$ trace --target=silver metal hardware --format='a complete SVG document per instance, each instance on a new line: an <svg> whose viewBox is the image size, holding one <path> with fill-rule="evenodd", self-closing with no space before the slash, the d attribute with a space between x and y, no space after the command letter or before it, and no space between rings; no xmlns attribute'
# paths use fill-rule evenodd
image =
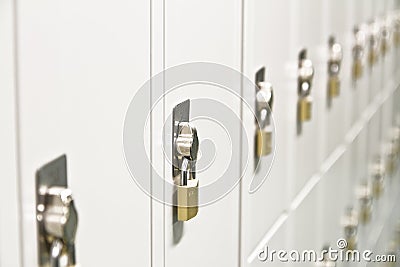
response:
<svg viewBox="0 0 400 267"><path fill-rule="evenodd" d="M344 236L347 242L347 246L346 249L350 250L354 250L357 248L357 244L358 222L358 215L354 208L349 206L346 210L345 214L342 218L342 222L341 223L343 228L344 234Z"/></svg>
<svg viewBox="0 0 400 267"><path fill-rule="evenodd" d="M298 102L297 123L297 132L299 135L302 131L302 123L311 120L312 112L312 99L311 94L312 84L314 73L314 68L311 60L307 58L307 49L302 49L299 55L298 78L298 94L299 98Z"/></svg>
<svg viewBox="0 0 400 267"><path fill-rule="evenodd" d="M369 48L368 61L371 68L378 60L380 48L379 46L380 40L380 27L378 23L379 22L373 21L369 26L369 34L368 38L369 44Z"/></svg>
<svg viewBox="0 0 400 267"><path fill-rule="evenodd" d="M379 199L384 189L385 175L385 166L382 160L378 157L371 167L372 183L372 190L373 196L375 199Z"/></svg>
<svg viewBox="0 0 400 267"><path fill-rule="evenodd" d="M380 33L381 34L380 41L380 48L382 56L384 57L390 48L391 38L390 22L388 18L385 18L382 22Z"/></svg>
<svg viewBox="0 0 400 267"><path fill-rule="evenodd" d="M328 72L328 106L331 106L332 99L339 96L340 92L340 80L339 76L343 55L342 48L340 44L336 42L335 38L332 35L329 39L329 49Z"/></svg>
<svg viewBox="0 0 400 267"><path fill-rule="evenodd" d="M359 27L355 27L353 32L354 34L355 39L355 43L352 50L353 58L353 64L352 71L353 81L355 82L361 78L363 74L364 63L363 62L365 46L366 40L365 31L360 29Z"/></svg>
<svg viewBox="0 0 400 267"><path fill-rule="evenodd" d="M255 145L255 155L258 160L262 156L269 155L272 151L272 137L271 120L271 116L273 101L273 88L271 83L265 81L265 69L263 66L256 74L255 80L256 80L255 96L256 115L255 113L256 118L255 122L256 126Z"/></svg>
<svg viewBox="0 0 400 267"><path fill-rule="evenodd" d="M188 221L197 215L198 211L198 190L199 182L196 176L196 165L199 143L196 129L189 121L190 101L187 100L175 106L173 113L173 156L173 178L177 189L176 194L176 216L178 221Z"/></svg>
<svg viewBox="0 0 400 267"><path fill-rule="evenodd" d="M75 255L75 237L77 229L78 218L71 192L67 184L67 171L66 156L64 155L45 165L36 172L36 215L38 235L38 248L39 266L43 266L58 267L62 258L65 258L66 266L75 266L76 262Z"/></svg>
<svg viewBox="0 0 400 267"><path fill-rule="evenodd" d="M359 221L363 224L367 224L371 220L373 205L373 197L370 186L365 180L357 189L356 192L357 198L359 202Z"/></svg>

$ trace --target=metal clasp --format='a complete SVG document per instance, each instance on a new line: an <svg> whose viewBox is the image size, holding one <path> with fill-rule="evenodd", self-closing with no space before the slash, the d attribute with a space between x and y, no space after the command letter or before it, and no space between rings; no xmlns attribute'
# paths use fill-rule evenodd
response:
<svg viewBox="0 0 400 267"><path fill-rule="evenodd" d="M272 151L272 136L271 121L271 117L273 102L273 88L271 83L265 81L265 67L262 67L256 74L255 81L256 79L255 96L255 107L256 105L255 114L256 118L255 119L256 128L255 143L255 154L258 159L262 156L270 155Z"/></svg>
<svg viewBox="0 0 400 267"><path fill-rule="evenodd" d="M312 112L312 102L313 100L311 96L312 83L314 74L314 69L313 64L311 60L307 58L307 49L302 49L299 55L298 78L298 94L299 98L298 103L298 110L297 114L298 118L298 124L297 131L299 135L302 131L302 123L311 120Z"/></svg>
<svg viewBox="0 0 400 267"><path fill-rule="evenodd" d="M173 176L174 182L177 188L176 195L176 203L177 221L188 221L197 215L198 211L198 191L199 181L196 176L196 163L199 146L199 142L196 129L189 121L190 100L186 100L175 107L173 111Z"/></svg>
<svg viewBox="0 0 400 267"><path fill-rule="evenodd" d="M78 218L71 192L67 184L67 173L66 156L64 155L41 167L36 173L36 215L38 234L38 248L39 266L45 266L56 267L61 266L61 261L66 262L66 266L75 266L76 262L75 255L75 237L77 229Z"/></svg>
<svg viewBox="0 0 400 267"><path fill-rule="evenodd" d="M352 69L353 81L355 82L361 78L363 74L363 62L365 46L366 40L365 31L356 26L353 31L355 40L355 43L352 50L353 58L353 65Z"/></svg>
<svg viewBox="0 0 400 267"><path fill-rule="evenodd" d="M329 49L328 72L328 106L331 106L332 99L340 95L340 81L339 76L343 55L342 50L342 46L336 42L335 37L331 36L329 39Z"/></svg>

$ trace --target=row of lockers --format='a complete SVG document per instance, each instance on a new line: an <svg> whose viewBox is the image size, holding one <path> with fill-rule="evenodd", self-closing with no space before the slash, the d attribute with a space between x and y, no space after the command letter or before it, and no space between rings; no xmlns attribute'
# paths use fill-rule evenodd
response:
<svg viewBox="0 0 400 267"><path fill-rule="evenodd" d="M194 266L262 266L266 264L257 260L259 249L268 244L275 248L320 249L327 243L334 243L342 232L341 218L347 205L356 205L354 191L369 175L368 168L385 143L398 115L399 51L392 42L387 52L370 68L367 61L368 45L364 59L364 75L354 84L352 79L354 36L354 25L370 24L372 18L382 19L399 7L395 1L328 0L240 1L111 1L56 1L0 0L1 78L1 168L3 175L0 190L0 266L36 266L38 261L36 224L35 171L44 164L62 154L68 156L68 177L79 215L76 249L77 262L82 266L184 266L189 263ZM250 152L255 145L253 139L242 139L245 130L250 137L255 130L254 115L243 108L242 98L248 103L255 103L254 90L237 89L237 95L227 93L209 85L194 84L165 95L162 102L148 91L148 104L155 104L148 127L147 152L151 161L148 165L149 180L157 174L171 181L171 164L163 149L163 140L170 140L170 134L163 131L175 105L187 99L211 98L228 106L241 120L236 132L229 132L231 145L216 124L198 121L197 126L200 138L213 140L227 149L218 151L213 166L198 175L201 184L211 183L223 174L234 178L243 176L241 183L217 202L200 208L196 217L180 225L173 224L172 208L148 197L134 182L126 166L123 151L122 136L125 114L131 100L140 87L154 75L170 67L184 63L205 61L221 64L241 72L252 81L260 68L266 67L266 80L273 84L274 98L275 152L261 160L260 173L274 159L268 178L256 193L249 195L248 188L254 173L254 155L250 153L231 153L231 146L247 147ZM312 120L304 123L302 133L297 133L297 74L299 52L305 47L314 65ZM383 251L398 213L398 206L390 210L398 194L398 175L394 174L389 189L378 202L382 217L375 212L372 221L359 231L366 233L388 224L378 244ZM329 49L328 40L332 34L342 47L343 59L340 75L341 85L340 95L327 107L327 91ZM362 240L370 235L359 235L359 245L368 244ZM226 170L227 159L235 168Z"/></svg>

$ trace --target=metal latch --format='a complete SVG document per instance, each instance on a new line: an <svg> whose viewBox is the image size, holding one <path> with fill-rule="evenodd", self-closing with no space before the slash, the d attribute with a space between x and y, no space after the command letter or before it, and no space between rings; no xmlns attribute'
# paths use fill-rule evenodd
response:
<svg viewBox="0 0 400 267"><path fill-rule="evenodd" d="M369 37L368 42L369 40L369 48L368 61L371 68L378 60L379 54L380 32L380 28L378 23L374 21L369 26Z"/></svg>
<svg viewBox="0 0 400 267"><path fill-rule="evenodd" d="M255 154L256 158L260 158L261 156L265 156L271 154L272 150L272 137L271 116L273 101L273 88L271 83L265 81L265 67L263 67L256 73L255 80L256 87L255 90L255 107L256 105L255 114L256 117L255 122L256 126L255 143Z"/></svg>
<svg viewBox="0 0 400 267"><path fill-rule="evenodd" d="M363 224L367 224L371 220L373 204L373 197L370 186L367 181L363 181L359 186L356 191L357 198L359 202L359 221Z"/></svg>
<svg viewBox="0 0 400 267"><path fill-rule="evenodd" d="M385 166L382 160L381 160L379 156L375 161L371 167L372 183L372 190L373 196L375 199L379 199L384 189L385 175Z"/></svg>
<svg viewBox="0 0 400 267"><path fill-rule="evenodd" d="M299 135L302 131L302 123L310 120L312 115L312 101L311 92L312 84L314 73L314 68L311 60L307 58L307 49L302 49L299 55L298 78L298 94L299 98L298 103L298 110L297 114L298 118L298 124L297 131Z"/></svg>
<svg viewBox="0 0 400 267"><path fill-rule="evenodd" d="M177 221L188 221L197 215L198 211L198 193L199 181L196 176L196 165L199 143L196 129L189 121L190 101L188 99L174 107L173 111L173 150L172 154L173 162L173 177L176 188L176 203Z"/></svg>
<svg viewBox="0 0 400 267"><path fill-rule="evenodd" d="M71 192L67 183L67 171L66 156L64 155L41 167L36 173L36 214L38 237L38 250L39 266L48 266L52 267L65 266L71 267L76 265L75 252L75 237L77 229L78 218Z"/></svg>
<svg viewBox="0 0 400 267"><path fill-rule="evenodd" d="M341 222L343 229L345 238L347 242L346 250L353 250L357 249L357 244L358 240L357 236L358 230L358 215L354 208L350 206L351 207L347 207L346 211L343 217L342 218L342 222Z"/></svg>
<svg viewBox="0 0 400 267"><path fill-rule="evenodd" d="M366 39L364 30L362 30L358 27L355 27L353 32L354 34L355 39L355 43L352 50L353 58L353 65L352 70L353 80L354 82L358 80L362 77L363 73L363 62L365 46Z"/></svg>
<svg viewBox="0 0 400 267"><path fill-rule="evenodd" d="M339 75L341 67L342 59L343 57L342 48L340 44L336 42L335 37L331 36L329 39L329 49L328 72L328 104L330 107L332 99L340 95L340 82Z"/></svg>
<svg viewBox="0 0 400 267"><path fill-rule="evenodd" d="M393 31L393 40L395 47L400 47L400 18L395 18L393 21L392 25Z"/></svg>
<svg viewBox="0 0 400 267"><path fill-rule="evenodd" d="M381 53L383 57L384 57L390 48L390 38L391 40L390 23L389 21L386 17L382 22L380 33L381 35Z"/></svg>

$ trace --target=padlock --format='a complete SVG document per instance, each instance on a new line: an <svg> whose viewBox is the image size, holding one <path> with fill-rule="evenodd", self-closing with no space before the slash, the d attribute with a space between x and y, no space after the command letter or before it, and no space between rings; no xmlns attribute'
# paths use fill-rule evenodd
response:
<svg viewBox="0 0 400 267"><path fill-rule="evenodd" d="M362 59L356 59L353 63L352 71L353 75L353 80L358 80L362 77L363 73L363 64L361 60Z"/></svg>
<svg viewBox="0 0 400 267"><path fill-rule="evenodd" d="M334 76L329 78L328 93L330 98L334 98L339 96L340 94L340 79L336 76Z"/></svg>
<svg viewBox="0 0 400 267"><path fill-rule="evenodd" d="M395 146L396 145L391 142L390 141L387 145L386 150L386 165L387 175L388 173L389 177L392 177L395 171L396 167L397 160L395 150L396 152Z"/></svg>
<svg viewBox="0 0 400 267"><path fill-rule="evenodd" d="M385 167L381 160L379 159L378 158L371 168L372 180L372 190L373 196L375 199L379 199L384 189L385 173Z"/></svg>
<svg viewBox="0 0 400 267"><path fill-rule="evenodd" d="M255 136L256 142L256 154L258 157L265 156L271 154L272 150L272 132L271 132L264 130L258 129L256 132L256 138Z"/></svg>
<svg viewBox="0 0 400 267"><path fill-rule="evenodd" d="M381 52L382 56L385 56L389 49L390 39L390 32L386 23L386 21L385 21L382 27L381 32Z"/></svg>
<svg viewBox="0 0 400 267"><path fill-rule="evenodd" d="M371 47L368 55L368 62L371 68L378 60L378 49L376 48Z"/></svg>
<svg viewBox="0 0 400 267"><path fill-rule="evenodd" d="M379 36L380 30L379 26L377 22L374 22L369 25L369 46L368 61L371 68L378 60L379 54Z"/></svg>
<svg viewBox="0 0 400 267"><path fill-rule="evenodd" d="M178 221L187 221L196 216L198 212L198 189L199 183L196 178L189 178L194 174L191 174L189 170L194 168L193 167L189 167L189 163L188 159L184 158L182 168L186 168L188 170L182 170L182 176L184 180L181 185L177 185L177 217Z"/></svg>
<svg viewBox="0 0 400 267"><path fill-rule="evenodd" d="M256 72L255 80L256 84L255 93L255 100L256 98L255 107L256 107L255 114L255 125L256 129L255 138L255 156L258 158L268 155L272 153L272 137L271 118L273 103L273 88L271 83L265 81L265 66Z"/></svg>
<svg viewBox="0 0 400 267"><path fill-rule="evenodd" d="M357 81L358 80L362 77L363 73L363 61L365 45L365 32L359 28L355 26L354 31L355 43L352 50L353 59L353 63L352 70L353 81Z"/></svg>
<svg viewBox="0 0 400 267"><path fill-rule="evenodd" d="M305 97L301 97L298 102L298 118L300 122L303 122L311 120L312 114L312 98L311 96L307 96Z"/></svg>
<svg viewBox="0 0 400 267"><path fill-rule="evenodd" d="M341 224L342 224L344 231L344 235L347 242L346 250L353 250L357 249L357 245L358 237L357 239L358 227L358 215L356 211L355 211L353 207L348 207L344 216L343 216Z"/></svg>
<svg viewBox="0 0 400 267"><path fill-rule="evenodd" d="M398 18L399 19L395 19L393 23L393 41L396 48L400 47L400 19Z"/></svg>
<svg viewBox="0 0 400 267"><path fill-rule="evenodd" d="M332 35L329 39L329 49L328 72L329 77L328 80L328 93L329 99L335 98L335 97L339 96L340 92L340 82L339 75L341 67L342 57L343 57L342 52L342 48L340 44L336 43L335 39Z"/></svg>
<svg viewBox="0 0 400 267"><path fill-rule="evenodd" d="M199 203L199 181L196 176L196 165L199 143L196 128L189 123L189 117L190 101L187 100L175 106L173 113L173 142L174 146L173 155L173 177L176 188L176 217L178 221L188 221L197 215Z"/></svg>
<svg viewBox="0 0 400 267"><path fill-rule="evenodd" d="M359 203L359 221L364 225L370 222L372 214L373 204L373 198L369 183L362 183L357 189L357 196Z"/></svg>
<svg viewBox="0 0 400 267"><path fill-rule="evenodd" d="M307 51L304 49L300 52L299 57L298 82L298 94L299 98L297 106L298 134L301 133L302 123L311 120L312 114L312 99L311 95L312 83L314 75L314 68L311 60L307 59Z"/></svg>

